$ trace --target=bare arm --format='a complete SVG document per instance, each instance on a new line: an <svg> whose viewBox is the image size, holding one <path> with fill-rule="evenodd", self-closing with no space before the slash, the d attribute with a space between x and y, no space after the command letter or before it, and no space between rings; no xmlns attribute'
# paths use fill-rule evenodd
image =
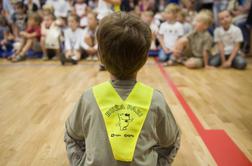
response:
<svg viewBox="0 0 252 166"><path fill-rule="evenodd" d="M208 53L205 49L203 52L203 56L204 62L206 68L209 67L208 62L209 56L208 58Z"/></svg>
<svg viewBox="0 0 252 166"><path fill-rule="evenodd" d="M224 50L224 46L222 42L218 42L218 48L219 50L222 63L223 65L225 62L225 57Z"/></svg>
<svg viewBox="0 0 252 166"><path fill-rule="evenodd" d="M165 47L164 39L163 35L158 35L158 39L162 48L163 48L164 52L167 53L170 51L169 49Z"/></svg>
<svg viewBox="0 0 252 166"><path fill-rule="evenodd" d="M23 32L25 31L21 32L20 31L20 35L25 38L29 39L37 37L37 33L35 32L31 33Z"/></svg>
<svg viewBox="0 0 252 166"><path fill-rule="evenodd" d="M121 4L121 0L104 0L105 2L115 5L120 5Z"/></svg>

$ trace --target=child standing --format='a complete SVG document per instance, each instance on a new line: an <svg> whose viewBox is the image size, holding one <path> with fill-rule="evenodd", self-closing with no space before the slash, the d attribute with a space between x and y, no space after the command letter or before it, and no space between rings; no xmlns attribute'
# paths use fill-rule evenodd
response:
<svg viewBox="0 0 252 166"><path fill-rule="evenodd" d="M194 24L194 30L185 37L182 38L177 41L173 54L171 58L168 62L167 65L173 65L177 63L182 63L188 68L194 69L197 68L202 68L204 65L207 69L208 68L210 67L208 63L209 55L210 50L212 46L212 38L208 31L208 27L212 24L212 19L211 14L207 11L202 11L195 17Z"/></svg>
<svg viewBox="0 0 252 166"><path fill-rule="evenodd" d="M159 34L159 40L162 48L159 53L159 60L163 62L167 61L170 57L173 52L174 47L177 40L179 38L184 34L184 30L182 24L176 21L178 10L179 12L179 7L175 4L170 4L166 7L165 12L166 22L162 23L160 27Z"/></svg>
<svg viewBox="0 0 252 166"><path fill-rule="evenodd" d="M114 13L101 20L97 33L97 38L99 46L99 54L101 62L105 65L110 74L111 80L93 87L92 89L88 90L83 94L71 115L68 118L66 122L66 131L64 141L65 141L68 155L71 165L124 166L146 166L169 165L171 164L178 150L180 142L180 131L166 102L161 92L154 89L137 81L137 73L147 61L148 55L147 55L151 42L151 31L148 25L142 22L138 17L124 13Z"/></svg>
<svg viewBox="0 0 252 166"><path fill-rule="evenodd" d="M62 56L61 58L61 62L63 66L67 60L73 64L77 64L81 57L81 53L80 48L82 40L83 34L83 30L79 28L79 17L75 15L70 15L68 18L68 24L69 28L68 28L64 31L65 45L65 56Z"/></svg>
<svg viewBox="0 0 252 166"><path fill-rule="evenodd" d="M31 49L34 51L41 51L40 44L40 40L41 34L40 27L41 19L38 13L34 13L30 15L28 19L28 23L26 31L24 31L20 32L20 36L22 39L21 47L13 54L11 58L12 62L16 62L25 60L26 58L26 54L29 49Z"/></svg>
<svg viewBox="0 0 252 166"><path fill-rule="evenodd" d="M221 65L221 66L226 68L231 67L233 67L237 69L245 69L246 67L246 62L239 52L240 52L240 45L242 41L243 43L243 38L241 30L236 26L232 24L232 18L230 13L226 10L225 10L219 13L219 19L221 26L222 27L217 28L214 33L214 40L218 45L219 50L219 54L215 56L215 57L211 59L210 64L217 67Z"/></svg>

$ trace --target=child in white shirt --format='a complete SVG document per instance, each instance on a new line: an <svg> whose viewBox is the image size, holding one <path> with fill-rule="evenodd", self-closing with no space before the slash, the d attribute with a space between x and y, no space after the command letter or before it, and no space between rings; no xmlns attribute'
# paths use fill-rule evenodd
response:
<svg viewBox="0 0 252 166"><path fill-rule="evenodd" d="M80 47L81 45L83 34L83 30L78 27L79 25L79 20L78 16L74 15L70 15L68 18L68 24L69 28L68 28L64 31L65 43L65 56L62 56L61 58L61 62L63 66L67 60L73 64L77 64L81 57Z"/></svg>
<svg viewBox="0 0 252 166"><path fill-rule="evenodd" d="M232 17L229 11L225 10L219 13L219 20L221 27L217 28L214 33L214 40L218 45L219 50L219 54L212 58L210 62L210 65L217 67L221 65L222 67L227 68L232 67L238 69L245 69L246 67L246 63L245 58L241 56L240 51L240 45L242 41L243 43L243 38L241 30L236 26L232 24Z"/></svg>
<svg viewBox="0 0 252 166"><path fill-rule="evenodd" d="M178 38L182 37L184 33L184 30L182 24L176 21L178 10L179 12L179 8L177 5L173 4L170 4L166 7L165 12L166 22L162 23L159 30L159 40L162 48L159 53L159 60L163 62L167 61L171 55L173 51L175 44Z"/></svg>

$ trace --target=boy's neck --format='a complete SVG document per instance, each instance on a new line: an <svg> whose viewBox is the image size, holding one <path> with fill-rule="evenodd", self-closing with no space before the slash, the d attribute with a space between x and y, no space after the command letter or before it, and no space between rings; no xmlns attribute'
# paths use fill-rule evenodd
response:
<svg viewBox="0 0 252 166"><path fill-rule="evenodd" d="M70 29L74 32L77 30L77 26L76 28L72 28Z"/></svg>
<svg viewBox="0 0 252 166"><path fill-rule="evenodd" d="M124 79L120 79L115 76L111 74L110 73L110 78L112 81L117 80L136 80L137 78L137 74L135 74L131 76L129 76L129 77Z"/></svg>
<svg viewBox="0 0 252 166"><path fill-rule="evenodd" d="M228 31L231 25L231 24L227 26L223 26L223 29L226 31Z"/></svg>
<svg viewBox="0 0 252 166"><path fill-rule="evenodd" d="M176 23L176 20L167 20L167 23L172 24Z"/></svg>

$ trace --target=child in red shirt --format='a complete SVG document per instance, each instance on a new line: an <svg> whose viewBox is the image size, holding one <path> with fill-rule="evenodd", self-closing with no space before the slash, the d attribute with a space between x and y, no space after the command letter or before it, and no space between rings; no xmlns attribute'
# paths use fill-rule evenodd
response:
<svg viewBox="0 0 252 166"><path fill-rule="evenodd" d="M20 35L22 39L21 46L11 57L12 62L16 62L25 60L26 58L26 54L29 49L31 49L35 51L39 51L41 50L40 45L40 39L41 35L40 26L41 20L40 16L36 13L34 13L30 15L28 19L28 25L26 31L20 32Z"/></svg>

